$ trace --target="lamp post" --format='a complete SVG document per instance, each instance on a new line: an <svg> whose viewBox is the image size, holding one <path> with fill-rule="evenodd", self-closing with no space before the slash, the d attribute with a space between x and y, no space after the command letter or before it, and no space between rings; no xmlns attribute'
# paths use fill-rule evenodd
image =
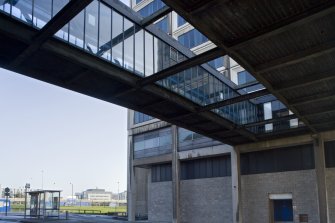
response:
<svg viewBox="0 0 335 223"><path fill-rule="evenodd" d="M24 214L24 218L26 218L26 214L27 204L27 190L30 189L30 184L28 183L26 183L25 188L25 203L24 208L25 206Z"/></svg>
<svg viewBox="0 0 335 223"><path fill-rule="evenodd" d="M119 184L120 182L119 181L117 182L118 186L118 207L119 205L120 196L119 193Z"/></svg>

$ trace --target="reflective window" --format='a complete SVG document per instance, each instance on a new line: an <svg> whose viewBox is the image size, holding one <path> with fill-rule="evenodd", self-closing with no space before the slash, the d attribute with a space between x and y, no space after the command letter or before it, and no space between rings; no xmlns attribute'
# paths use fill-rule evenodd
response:
<svg viewBox="0 0 335 223"><path fill-rule="evenodd" d="M32 0L23 0L19 1L13 1L12 4L12 16L13 16L29 24L32 24ZM0 3L1 5L4 3Z"/></svg>
<svg viewBox="0 0 335 223"><path fill-rule="evenodd" d="M34 16L33 21L33 25L38 28L42 28L51 18L52 12L52 0L34 0L34 5L33 14Z"/></svg>
<svg viewBox="0 0 335 223"><path fill-rule="evenodd" d="M207 178L222 177L231 176L231 162L230 157L231 156L227 155L225 156L209 158L195 159L197 160L182 161L181 164L181 179L184 180L196 179Z"/></svg>
<svg viewBox="0 0 335 223"><path fill-rule="evenodd" d="M199 30L194 29L186 33L181 35L178 37L178 41L183 45L188 48L192 48L197 46L203 43L208 41L208 38L198 31Z"/></svg>
<svg viewBox="0 0 335 223"><path fill-rule="evenodd" d="M164 32L167 33L169 32L169 28L168 17L165 17L165 18L154 24L158 27L156 28L158 28Z"/></svg>
<svg viewBox="0 0 335 223"><path fill-rule="evenodd" d="M84 11L82 11L70 21L70 29L69 42L81 48L85 47L84 46L84 41L83 43L84 37Z"/></svg>
<svg viewBox="0 0 335 223"><path fill-rule="evenodd" d="M94 1L86 7L85 14L85 49L89 52L95 54L97 53L98 41L98 34L99 26L98 11L99 3L96 1Z"/></svg>
<svg viewBox="0 0 335 223"><path fill-rule="evenodd" d="M140 112L135 111L134 114L134 124L136 124L140 123L154 119L155 118L148 115L144 114Z"/></svg>
<svg viewBox="0 0 335 223"><path fill-rule="evenodd" d="M165 6L165 4L160 0L154 0L154 1L147 5L143 8L138 11L142 17L146 17L152 14L157 11L161 8Z"/></svg>
<svg viewBox="0 0 335 223"><path fill-rule="evenodd" d="M172 179L172 165L170 164L161 164L157 165L153 165L151 168L151 178L152 182L158 182L171 181Z"/></svg>
<svg viewBox="0 0 335 223"><path fill-rule="evenodd" d="M118 65L119 66L123 66L123 17L119 14L113 10L112 17L112 62Z"/></svg>
<svg viewBox="0 0 335 223"><path fill-rule="evenodd" d="M171 153L172 147L172 141L171 128L163 128L165 129L161 129L150 132L147 132L143 134L135 135L133 141L134 139L134 158L140 158L160 155L163 154Z"/></svg>
<svg viewBox="0 0 335 223"><path fill-rule="evenodd" d="M184 18L179 15L177 17L177 23L178 27L183 25L184 24L188 22L184 19Z"/></svg>
<svg viewBox="0 0 335 223"><path fill-rule="evenodd" d="M215 59L207 63L209 64L209 65L216 69L217 69L224 66L224 58L222 57Z"/></svg>
<svg viewBox="0 0 335 223"><path fill-rule="evenodd" d="M324 143L325 151L326 167L329 168L335 167L335 141L328 141L330 142L326 142Z"/></svg>
<svg viewBox="0 0 335 223"><path fill-rule="evenodd" d="M182 128L178 128L178 150L181 151L194 149L212 146L221 144L221 143L217 141L199 134Z"/></svg>
<svg viewBox="0 0 335 223"><path fill-rule="evenodd" d="M52 12L52 16L54 16L70 1L68 0L59 0L55 1L55 0L53 2ZM69 37L69 27L67 23L64 27L55 34L56 36L67 41Z"/></svg>
<svg viewBox="0 0 335 223"><path fill-rule="evenodd" d="M10 14L11 12L11 6L8 2L8 0L0 0L0 11L6 12L6 13Z"/></svg>
<svg viewBox="0 0 335 223"><path fill-rule="evenodd" d="M154 39L154 56L155 64L154 62L155 73L156 73L170 66L170 46L164 42L159 39L155 38Z"/></svg>
<svg viewBox="0 0 335 223"><path fill-rule="evenodd" d="M154 70L154 66L153 49L153 35L145 31L145 76L149 76L153 74Z"/></svg>
<svg viewBox="0 0 335 223"><path fill-rule="evenodd" d="M144 31L138 26L136 26L135 35L135 73L141 76L144 76Z"/></svg>
<svg viewBox="0 0 335 223"><path fill-rule="evenodd" d="M209 73L201 67L199 66L188 69L175 75L169 77L158 82L158 83L167 88L201 105L205 105L237 96L238 94L229 87L219 80L211 75L207 74Z"/></svg>
<svg viewBox="0 0 335 223"><path fill-rule="evenodd" d="M252 82L257 80L248 72L246 71L242 71L237 73L238 81L238 85L246 84ZM256 91L264 87L261 85L253 85L255 86L251 86L243 89L247 92L251 92Z"/></svg>
<svg viewBox="0 0 335 223"><path fill-rule="evenodd" d="M103 4L100 3L99 27L99 47L97 55L108 60L109 62L111 59L111 37L112 21L112 13L111 9Z"/></svg>
<svg viewBox="0 0 335 223"><path fill-rule="evenodd" d="M241 173L244 175L252 174L267 173L289 171L305 170L310 169L314 169L314 158L313 145L299 145L299 146L280 148L272 150L259 151L255 152L245 153L241 154Z"/></svg>
<svg viewBox="0 0 335 223"><path fill-rule="evenodd" d="M128 70L133 71L134 69L134 61L133 56L134 58L134 24L127 19L124 19L124 62L124 67Z"/></svg>

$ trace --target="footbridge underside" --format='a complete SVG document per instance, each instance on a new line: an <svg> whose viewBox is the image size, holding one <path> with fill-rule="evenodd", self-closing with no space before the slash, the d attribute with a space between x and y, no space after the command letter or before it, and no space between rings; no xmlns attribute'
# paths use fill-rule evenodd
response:
<svg viewBox="0 0 335 223"><path fill-rule="evenodd" d="M107 0L103 1L79 1L73 0L56 13L50 15L48 19L44 19L45 13L38 14L37 6L32 5L29 12L29 1L22 1L28 4L21 6L4 2L0 7L0 67L58 86L141 112L199 133L231 145L241 144L269 139L300 134L311 133L311 129L302 122L294 127L280 128L268 132L264 126L276 123L286 123L298 117L288 112L284 116L266 120L258 118L258 104L268 100L276 100L267 89L249 93L238 91L236 86L218 75L215 70L203 63L227 53L218 47L199 56L193 54L167 35L163 34L152 25L142 27L143 22L141 18L129 9L116 1ZM153 56L152 63L157 64L151 68L146 66L151 60L147 51L153 45L152 55L155 55L155 50L162 55L168 49L169 64L165 65L164 59ZM108 24L109 28L101 22L103 18L99 15L94 17L95 4L97 4L97 12L102 13L104 9L107 15L114 19ZM122 32L118 33L113 28L113 23L117 18L112 16L119 16L122 26ZM93 37L92 23L98 24L96 42ZM105 29L110 30L108 41L103 38ZM74 28L82 25L83 33L78 33ZM176 62L171 62L175 52L177 56ZM76 22L81 14L83 22ZM127 50L132 55L130 59L126 54ZM142 58L142 62L138 62L137 58ZM235 112L239 117L232 116ZM19 13L15 14L18 8Z"/></svg>

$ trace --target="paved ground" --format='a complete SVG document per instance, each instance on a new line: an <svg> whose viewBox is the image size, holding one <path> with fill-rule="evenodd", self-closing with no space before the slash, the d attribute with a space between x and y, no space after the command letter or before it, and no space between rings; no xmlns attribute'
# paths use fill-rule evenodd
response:
<svg viewBox="0 0 335 223"><path fill-rule="evenodd" d="M23 215L12 215L14 214L7 216L0 215L0 223L11 223L15 222L28 223L35 223L44 222L61 223L65 222L68 223L97 223L95 222L108 223L123 223L127 221L116 220L112 218L114 217L109 216L89 215L84 215L70 214L68 220L65 220L65 215L61 215L59 219L28 219L30 218L24 219Z"/></svg>
<svg viewBox="0 0 335 223"><path fill-rule="evenodd" d="M69 216L69 220L65 220L65 215L61 215L59 219L40 220L34 219L24 219L23 215L13 215L5 216L2 214L0 214L0 223L11 223L15 222L20 223L18 222L25 223L39 223L43 222L60 223L131 223L131 222L120 220L112 219L114 218L110 216L96 215L70 214ZM165 222L156 222L140 221L136 221L136 223L167 223Z"/></svg>

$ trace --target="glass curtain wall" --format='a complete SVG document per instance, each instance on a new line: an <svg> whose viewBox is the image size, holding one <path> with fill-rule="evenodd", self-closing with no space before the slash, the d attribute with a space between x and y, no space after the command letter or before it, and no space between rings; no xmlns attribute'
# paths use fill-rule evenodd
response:
<svg viewBox="0 0 335 223"><path fill-rule="evenodd" d="M134 158L140 158L160 155L163 154L167 154L172 152L172 141L171 128L163 128L165 129L161 129L150 132L142 133L144 134L135 135L133 139L134 141Z"/></svg>

